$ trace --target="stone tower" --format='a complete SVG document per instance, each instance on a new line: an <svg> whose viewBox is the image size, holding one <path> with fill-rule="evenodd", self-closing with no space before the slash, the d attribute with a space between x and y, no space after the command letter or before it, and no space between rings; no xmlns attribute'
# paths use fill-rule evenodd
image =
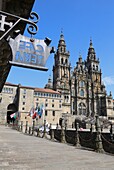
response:
<svg viewBox="0 0 114 170"><path fill-rule="evenodd" d="M99 64L99 59L96 58L96 54L94 48L92 44L92 40L90 40L90 45L88 51L87 60L85 61L83 61L81 55L79 57L73 72L71 76L71 85L72 93L71 97L72 105L72 111L73 115L77 115L90 116L94 116L97 114L104 115L102 116L106 115L106 92L105 87L102 83L101 78L102 80L102 75L101 70Z"/></svg>
<svg viewBox="0 0 114 170"><path fill-rule="evenodd" d="M70 87L69 83L70 77L70 67L69 58L70 54L69 51L66 50L66 44L65 42L63 33L61 31L60 39L59 41L57 50L54 57L54 63L55 61L53 68L53 86L54 90L56 90L60 92L63 100L62 106L64 115L65 114L68 113L70 113L70 106L71 102L70 97Z"/></svg>

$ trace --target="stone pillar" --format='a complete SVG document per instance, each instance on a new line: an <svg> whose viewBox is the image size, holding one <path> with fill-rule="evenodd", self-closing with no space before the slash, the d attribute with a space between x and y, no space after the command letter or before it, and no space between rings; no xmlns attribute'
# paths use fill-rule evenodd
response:
<svg viewBox="0 0 114 170"><path fill-rule="evenodd" d="M53 142L54 140L54 129L52 129L52 124L50 124L50 138Z"/></svg>
<svg viewBox="0 0 114 170"><path fill-rule="evenodd" d="M37 137L40 137L40 133L39 128L38 126L37 133Z"/></svg>
<svg viewBox="0 0 114 170"><path fill-rule="evenodd" d="M79 128L79 123L76 122L75 125L76 130L75 133L75 145L76 147L80 147L79 134L78 132Z"/></svg>
<svg viewBox="0 0 114 170"><path fill-rule="evenodd" d="M65 132L67 129L67 120L65 120Z"/></svg>
<svg viewBox="0 0 114 170"><path fill-rule="evenodd" d="M23 132L23 121L21 121L21 132Z"/></svg>
<svg viewBox="0 0 114 170"><path fill-rule="evenodd" d="M113 132L113 124L111 123L110 131L110 135L111 141L114 141Z"/></svg>
<svg viewBox="0 0 114 170"><path fill-rule="evenodd" d="M46 137L46 120L44 120L44 128L43 137Z"/></svg>
<svg viewBox="0 0 114 170"><path fill-rule="evenodd" d="M96 117L96 140L95 138L96 146L96 152L103 153L104 151L102 143L101 134L101 129L99 120L99 116L97 114Z"/></svg>
<svg viewBox="0 0 114 170"><path fill-rule="evenodd" d="M61 129L61 143L66 143L65 135L64 124L63 120L62 118Z"/></svg>
<svg viewBox="0 0 114 170"><path fill-rule="evenodd" d="M26 121L25 133L27 133L28 127L28 121Z"/></svg>
<svg viewBox="0 0 114 170"><path fill-rule="evenodd" d="M93 131L93 125L91 123L90 132L91 134Z"/></svg>
<svg viewBox="0 0 114 170"><path fill-rule="evenodd" d="M31 135L31 127L29 127L29 135Z"/></svg>
<svg viewBox="0 0 114 170"><path fill-rule="evenodd" d="M33 120L32 132L32 135L34 135L34 133L35 121Z"/></svg>
<svg viewBox="0 0 114 170"><path fill-rule="evenodd" d="M59 127L58 122L56 127L57 131Z"/></svg>

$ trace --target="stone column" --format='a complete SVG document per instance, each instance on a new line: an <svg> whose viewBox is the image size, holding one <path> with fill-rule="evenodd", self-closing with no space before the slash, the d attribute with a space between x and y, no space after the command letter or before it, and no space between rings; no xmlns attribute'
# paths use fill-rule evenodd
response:
<svg viewBox="0 0 114 170"><path fill-rule="evenodd" d="M111 141L114 141L113 132L113 124L111 123L110 131L110 135Z"/></svg>
<svg viewBox="0 0 114 170"><path fill-rule="evenodd" d="M21 121L21 132L23 132L23 121Z"/></svg>
<svg viewBox="0 0 114 170"><path fill-rule="evenodd" d="M64 124L63 120L62 118L61 129L61 143L66 143L65 135Z"/></svg>
<svg viewBox="0 0 114 170"><path fill-rule="evenodd" d="M52 129L52 124L50 124L50 137L53 142L54 140L54 129Z"/></svg>
<svg viewBox="0 0 114 170"><path fill-rule="evenodd" d="M102 143L101 134L101 129L99 120L99 116L97 114L96 117L96 140L95 138L96 146L96 152L103 153L104 151Z"/></svg>
<svg viewBox="0 0 114 170"><path fill-rule="evenodd" d="M33 120L32 132L32 135L34 135L34 133L35 121Z"/></svg>
<svg viewBox="0 0 114 170"><path fill-rule="evenodd" d="M43 137L47 138L46 137L46 120L44 120L44 128Z"/></svg>
<svg viewBox="0 0 114 170"><path fill-rule="evenodd" d="M38 126L37 133L37 137L40 137L40 133L39 128Z"/></svg>
<svg viewBox="0 0 114 170"><path fill-rule="evenodd" d="M26 121L25 133L27 133L28 127L28 121Z"/></svg>
<svg viewBox="0 0 114 170"><path fill-rule="evenodd" d="M29 127L29 135L31 135L31 127Z"/></svg>
<svg viewBox="0 0 114 170"><path fill-rule="evenodd" d="M79 123L76 122L75 127L76 128L75 135L75 144L73 144L77 147L80 147L79 136L78 129L79 131Z"/></svg>

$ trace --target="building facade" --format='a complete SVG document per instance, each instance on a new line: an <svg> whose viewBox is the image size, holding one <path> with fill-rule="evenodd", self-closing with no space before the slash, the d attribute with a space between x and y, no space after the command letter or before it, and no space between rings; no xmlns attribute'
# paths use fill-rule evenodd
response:
<svg viewBox="0 0 114 170"><path fill-rule="evenodd" d="M73 70L71 70L71 66L69 60L70 54L67 50L65 41L63 33L61 33L60 38L58 44L57 50L54 56L53 77L53 82L50 77L47 83L44 88L40 88L28 87L20 85L16 85L8 83L5 84L0 95L0 122L3 123L8 121L6 120L10 117L11 113L18 111L21 113L20 119L24 121L29 120L27 121L32 122L32 117L27 116L30 111L32 107L36 108L43 104L45 111L43 115L37 122L43 123L44 119L49 123L55 124L59 123L60 118L66 119L69 126L71 126L77 117L90 117L94 118L98 114L99 116L106 117L112 120L114 119L113 98L111 93L107 96L106 88L102 81L102 72L100 66L100 62L96 55L95 50L92 43L92 40L90 40L90 44L88 50L87 58L84 62L81 55L80 55Z"/></svg>

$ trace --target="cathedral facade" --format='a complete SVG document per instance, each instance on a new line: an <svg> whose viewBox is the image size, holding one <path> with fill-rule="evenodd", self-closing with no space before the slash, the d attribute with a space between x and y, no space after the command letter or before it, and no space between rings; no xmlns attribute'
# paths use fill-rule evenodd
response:
<svg viewBox="0 0 114 170"><path fill-rule="evenodd" d="M104 116L108 117L109 119L113 119L114 114L113 111L113 100L111 92L108 96L106 90L105 86L102 81L102 72L99 63L100 63L99 58L97 58L94 47L93 48L92 40L90 40L90 43L87 56L87 58L84 62L81 55L79 57L75 67L72 71L71 66L69 62L70 53L67 51L63 33L61 33L60 38L58 45L58 47L54 57L53 76L53 89L61 93L63 100L62 107L63 105L63 115L70 115L71 117L82 116L91 117L95 117L95 115Z"/></svg>

